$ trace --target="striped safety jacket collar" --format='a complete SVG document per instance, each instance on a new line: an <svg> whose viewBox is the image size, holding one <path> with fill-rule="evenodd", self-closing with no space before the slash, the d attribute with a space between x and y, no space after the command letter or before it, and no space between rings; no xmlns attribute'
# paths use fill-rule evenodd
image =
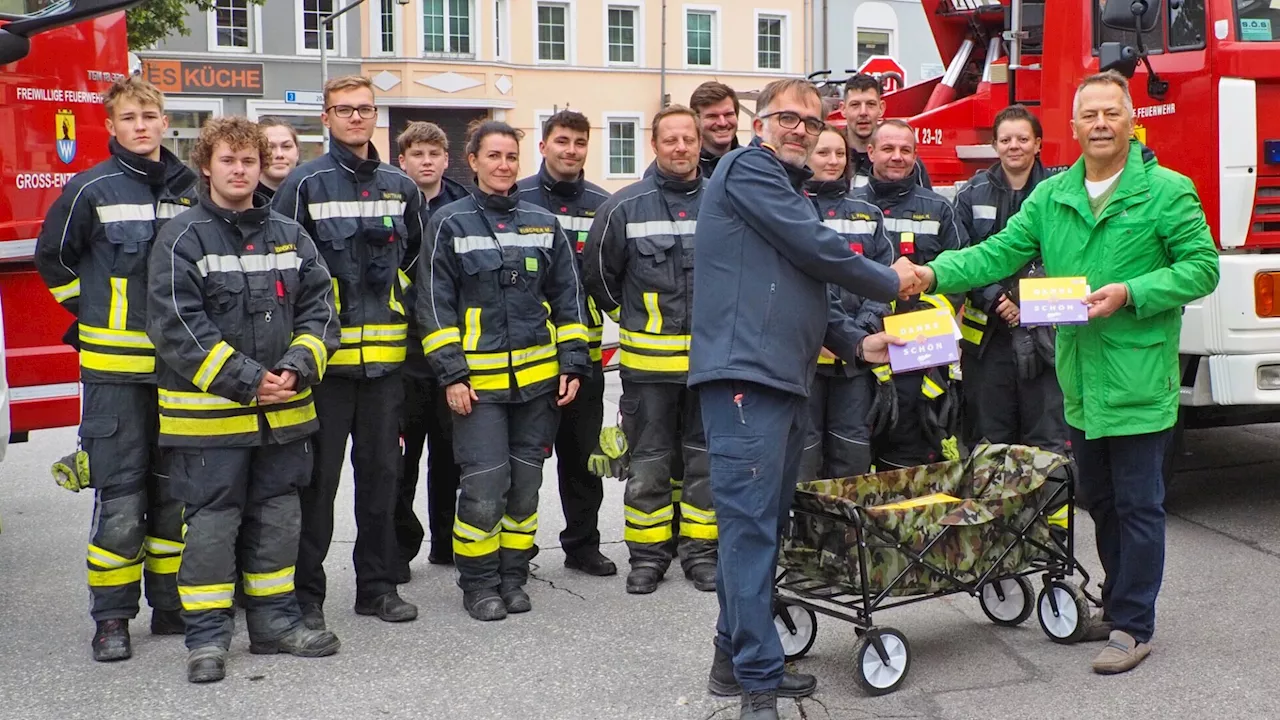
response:
<svg viewBox="0 0 1280 720"><path fill-rule="evenodd" d="M74 177L48 212L37 243L35 259L38 270L57 301L77 318L77 330L72 336L80 353L81 379L86 382L155 384L155 350L145 332L147 260L154 238L165 222L196 204L196 175L164 147L157 162L125 150L113 137L109 143L111 158Z"/></svg>
<svg viewBox="0 0 1280 720"><path fill-rule="evenodd" d="M425 212L423 198L415 183L403 171L381 162L374 147L369 144L367 159L361 159L339 142L333 141L329 152L296 168L277 191L272 203L275 210L297 221L315 241L332 274L335 299L342 325L341 347L330 360L332 375L354 379L382 377L398 368L405 360L408 333L407 318L411 305L406 298L411 272L421 244Z"/></svg>
<svg viewBox="0 0 1280 720"><path fill-rule="evenodd" d="M619 326L621 376L627 381L686 383L691 337L695 235L705 182L701 175L689 181L674 179L655 166L643 179L619 191L599 209L584 254L584 275L588 291L599 308L617 319Z"/></svg>
<svg viewBox="0 0 1280 720"><path fill-rule="evenodd" d="M544 161L537 175L522 179L517 183L518 199L539 206L555 215L573 247L581 269L581 257L592 222L600 205L608 199L609 195L604 189L585 180L582 172L575 181L559 181L551 176ZM603 317L593 300L587 297L589 346L592 362L599 362L602 358Z"/></svg>
<svg viewBox="0 0 1280 720"><path fill-rule="evenodd" d="M524 402L557 389L561 374L589 377L592 368L587 349L586 309L572 247L553 214L529 203L518 201L514 185L510 194L498 197L473 188L471 196L440 209L431 217L427 244L417 271L416 318L424 334L423 349L441 385L468 382L482 402Z"/></svg>
<svg viewBox="0 0 1280 720"><path fill-rule="evenodd" d="M318 429L311 387L322 380L331 354L339 345L339 329L330 275L314 243L298 224L258 202L254 208L240 212L225 210L202 195L199 206L182 214L162 230L150 259L148 333L159 351L160 444L165 446L232 447L287 443L310 435ZM279 374L288 370L297 375L296 395L287 402L259 406L255 396L267 371Z"/></svg>

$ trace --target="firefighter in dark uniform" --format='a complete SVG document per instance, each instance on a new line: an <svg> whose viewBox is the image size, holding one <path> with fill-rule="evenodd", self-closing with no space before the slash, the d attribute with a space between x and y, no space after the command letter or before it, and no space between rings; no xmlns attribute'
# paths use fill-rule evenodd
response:
<svg viewBox="0 0 1280 720"><path fill-rule="evenodd" d="M599 307L609 313L619 312L622 394L619 406L631 456L625 473L624 532L632 565L625 585L629 594L653 593L671 563L676 503L672 496L672 458L683 456L683 490L680 505L678 553L685 574L700 591L715 591L718 531L709 482L709 463L697 396L686 388L693 293L693 241L704 184L698 165L700 141L696 115L688 108L672 104L653 117L652 145L656 159L654 168L641 181L621 190L599 209L584 252L586 285Z"/></svg>
<svg viewBox="0 0 1280 720"><path fill-rule="evenodd" d="M911 126L900 120L885 120L871 136L870 151L875 170L867 185L854 191L853 197L875 204L883 213L886 233L898 256L922 264L930 261L943 252L967 246L967 237L962 226L955 222L953 209L945 198L919 185L915 168L915 134ZM891 385L897 398L896 426L872 440L877 471L921 465L958 457L956 429L961 405L952 368L944 367L891 375L887 364L872 369L878 382L871 420L872 425L891 425L882 419L890 404L888 390ZM964 296L921 295L896 302L895 313L899 313L942 307L954 318Z"/></svg>
<svg viewBox="0 0 1280 720"><path fill-rule="evenodd" d="M451 536L460 471L453 456L451 419L444 396L444 389L436 380L422 351L422 334L410 312L409 338L404 368L404 400L401 427L404 449L399 491L395 514L396 537L399 548L396 583L408 583L411 578L410 563L417 555L427 534L414 510L422 453L428 448L428 523L431 543L427 558L430 564L452 565ZM470 195L464 186L443 174L449 167L448 138L439 126L425 121L414 121L409 123L397 138L400 166L422 191L426 218L451 203ZM415 267L405 270L412 279Z"/></svg>
<svg viewBox="0 0 1280 720"><path fill-rule="evenodd" d="M969 292L961 319L963 372L965 393L972 416L965 418L974 426L970 440L1022 444L1065 454L1067 433L1063 407L1063 396L1054 371L1055 330L1050 326L1027 328L1018 326L1017 281L1042 272L1042 263L1035 260L1010 279ZM1047 173L1038 157L1043 132L1039 120L1022 106L1013 106L998 113L993 128L994 145L1001 162L979 173L955 197L956 219L966 230L973 244L999 233Z"/></svg>
<svg viewBox="0 0 1280 720"><path fill-rule="evenodd" d="M817 372L809 396L811 426L801 460L800 481L853 476L868 473L872 462L870 414L876 383L867 366L843 361L825 348L818 360ZM805 193L813 202L823 223L840 234L852 250L889 267L894 259L894 251L884 231L882 213L875 205L848 196L849 186L845 174L847 156L844 135L835 127L827 127L821 134L808 163L815 176L805 184ZM831 290L837 294L839 310L849 316L865 333L874 334L883 331L883 317L892 312L890 304L870 300L833 285Z"/></svg>
<svg viewBox="0 0 1280 720"><path fill-rule="evenodd" d="M71 489L94 488L95 502L87 559L92 615L97 625L92 644L94 660L109 661L132 657L128 621L137 615L144 577L153 634L182 634L176 578L183 547L181 505L172 498L158 447L155 350L145 331L147 299L147 254L160 227L196 202L196 175L159 144L167 123L163 97L155 87L134 76L116 82L105 94L111 158L72 179L48 213L37 243L34 262L56 300L77 318L66 340L79 350L83 398L80 440L88 459L88 475L66 485Z"/></svg>
<svg viewBox="0 0 1280 720"><path fill-rule="evenodd" d="M587 315L572 246L552 214L516 198L521 133L502 122L485 121L473 129L467 145L468 160L477 177L472 196L443 208L432 217L418 272L417 318L424 334L423 349L446 390L449 407L454 413L454 451L463 473L454 527L453 548L465 610L475 619L488 621L531 610L531 601L524 589L536 547L538 497L543 466L555 437L559 409L573 401L581 383L592 371L588 350Z"/></svg>
<svg viewBox="0 0 1280 720"><path fill-rule="evenodd" d="M396 569L399 559L394 520L401 469L399 430L404 393L400 369L406 357L409 277L400 269L413 261L419 249L422 231L421 193L405 173L380 161L371 142L377 111L370 80L354 76L330 79L324 90L326 109L322 117L333 138L328 153L298 167L279 188L273 201L274 209L298 221L318 245L330 271L342 330L340 349L331 357L328 376L315 392L320 429L315 438L313 481L302 493L303 525L297 572L298 597L309 628L324 629L325 575L323 565L332 538L334 503L345 459L348 436L352 439L357 537L353 553L356 576L355 612L395 623L417 619L417 607L401 599L396 590Z"/></svg>
<svg viewBox="0 0 1280 720"><path fill-rule="evenodd" d="M233 630L238 541L244 549L240 557L251 653L317 657L336 653L340 641L330 632L305 628L293 588L301 518L298 489L309 482L312 457L309 438L319 427L311 389L322 379L330 354L338 348L339 333L329 274L314 244L298 224L274 212L254 193L261 169L269 157L266 137L257 124L234 116L206 122L191 158L206 180L199 206L179 216L160 233L150 259L147 331L159 355L159 443L171 449L173 494L184 503L185 547L177 579L186 630L188 680L196 683L222 680Z"/></svg>
<svg viewBox="0 0 1280 720"><path fill-rule="evenodd" d="M594 301L587 297L589 349L594 371L584 382L574 402L563 409L555 444L558 463L559 490L566 526L560 537L566 567L597 576L616 575L616 565L601 553L598 517L603 498L603 480L588 470L588 458L597 446L603 420L605 378L601 362L603 319ZM585 180L583 168L588 154L590 123L581 113L565 110L550 117L542 128L543 136L539 146L545 160L537 173L518 182L518 199L540 207L554 214L573 247L580 267L583 248L597 208L610 196L603 189Z"/></svg>

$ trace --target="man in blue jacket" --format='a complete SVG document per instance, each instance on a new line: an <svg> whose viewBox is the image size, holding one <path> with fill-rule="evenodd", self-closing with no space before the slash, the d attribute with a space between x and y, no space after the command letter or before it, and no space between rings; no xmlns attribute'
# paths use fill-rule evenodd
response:
<svg viewBox="0 0 1280 720"><path fill-rule="evenodd" d="M811 83L791 78L770 83L759 95L752 144L726 154L704 193L695 239L695 291L688 385L698 390L709 451L711 483L720 536L717 593L720 606L715 654L709 684L715 693L731 688L742 693L742 720L775 720L777 696L804 697L817 687L813 676L784 673L784 655L772 621L772 588L780 531L791 504L807 424L806 402L820 350L825 346L849 362L886 363L889 336L828 330L830 300L826 286L829 282L871 299L888 302L897 298L901 283L894 271L855 253L834 230L825 227L801 188L811 174L805 163L823 127L822 103Z"/></svg>

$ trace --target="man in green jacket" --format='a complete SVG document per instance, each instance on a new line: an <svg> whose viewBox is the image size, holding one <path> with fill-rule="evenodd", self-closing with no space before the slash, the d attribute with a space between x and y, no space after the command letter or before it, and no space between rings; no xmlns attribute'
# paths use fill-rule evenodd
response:
<svg viewBox="0 0 1280 720"><path fill-rule="evenodd" d="M899 262L899 273L917 277L906 292L961 292L1007 278L1035 256L1041 256L1050 277L1085 276L1093 291L1087 298L1089 324L1060 326L1057 339L1057 370L1078 471L1079 500L1095 520L1098 553L1105 572L1102 615L1094 620L1090 635L1109 642L1093 662L1095 672L1112 675L1132 669L1148 655L1164 561L1163 459L1178 413L1180 380L1178 356L1182 306L1214 291L1219 277L1218 256L1192 181L1157 164L1154 154L1131 137L1134 110L1125 77L1107 71L1084 79L1075 96L1072 131L1084 154L1069 170L1041 182L1001 233L974 247L944 254L925 267Z"/></svg>

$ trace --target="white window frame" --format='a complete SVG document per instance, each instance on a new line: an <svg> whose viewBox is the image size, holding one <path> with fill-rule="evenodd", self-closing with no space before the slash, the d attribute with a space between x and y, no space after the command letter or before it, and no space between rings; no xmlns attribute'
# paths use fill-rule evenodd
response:
<svg viewBox="0 0 1280 720"><path fill-rule="evenodd" d="M893 29L870 26L855 26L853 38L853 48L854 52L853 63L856 65L862 65L858 58L858 54L860 50L858 39L858 34L862 32L877 33L885 33L888 37L888 49L886 54L893 57L897 57L897 32Z"/></svg>
<svg viewBox="0 0 1280 720"><path fill-rule="evenodd" d="M784 10L756 9L754 17L754 65L757 72L765 72L788 73L790 69L790 55L791 47L790 38L791 16L790 11ZM780 20L780 68L764 68L759 63L760 57L759 38L759 23L761 19L773 19Z"/></svg>
<svg viewBox="0 0 1280 720"><path fill-rule="evenodd" d="M425 47L424 26L424 18L425 4L424 0L413 0L411 5L415 10L416 57L432 60L448 61L455 60L480 60L483 45L482 39L490 28L484 22L486 15L484 9L488 4L488 0L467 0L470 14L470 37L471 51L467 53L433 51L429 54ZM445 0L445 23L446 43L448 39L448 7L450 0Z"/></svg>
<svg viewBox="0 0 1280 720"><path fill-rule="evenodd" d="M854 14L851 42L853 49L853 56L850 61L858 65L857 54L857 35L859 31L883 32L889 34L888 55L898 58L899 52L899 41L900 19L892 4L884 2L864 2L857 7Z"/></svg>
<svg viewBox="0 0 1280 720"><path fill-rule="evenodd" d="M368 57L399 57L403 55L404 7L400 3L393 0L393 50L389 52L383 51L381 42L382 26L381 0L368 0L369 53Z"/></svg>
<svg viewBox="0 0 1280 720"><path fill-rule="evenodd" d="M295 18L295 38L296 54L304 56L320 56L320 48L312 49L305 48L305 19L304 6L305 0L294 0ZM347 57L347 26L349 19L349 15L343 15L337 22L334 28L335 36L335 48L327 52L332 56L339 57ZM343 7L343 0L330 0L332 5L332 11L337 11ZM324 31L322 27L318 29L320 43L324 42Z"/></svg>
<svg viewBox="0 0 1280 720"><path fill-rule="evenodd" d="M721 54L722 44L721 40L723 15L719 5L684 5L683 10L683 17L680 29L682 38L683 68L689 70L698 70L715 71L721 67ZM711 28L711 66L689 64L688 59L688 19L690 14L708 14L712 15Z"/></svg>
<svg viewBox="0 0 1280 720"><path fill-rule="evenodd" d="M640 112L611 112L602 114L602 134L604 138L602 157L603 163L602 174L605 179L611 180L638 179L642 177L648 163L645 152L647 141L644 131L644 114ZM635 126L635 169L633 173L612 173L610 160L611 148L611 139L610 128L612 122L633 122Z"/></svg>
<svg viewBox="0 0 1280 720"><path fill-rule="evenodd" d="M280 117L284 118L295 117L319 118L323 111L323 107L319 105L285 103L277 101L251 99L246 102L246 115L251 121L256 121L265 116ZM298 135L298 142L313 142L320 143L322 148L327 150L324 133L317 135ZM379 106L380 116L385 114Z"/></svg>
<svg viewBox="0 0 1280 720"><path fill-rule="evenodd" d="M540 142L542 142L542 129L545 122L557 112L554 110L548 109L534 110L534 116L533 127L531 135L534 140L534 146L535 150Z"/></svg>
<svg viewBox="0 0 1280 720"><path fill-rule="evenodd" d="M615 67L645 67L644 53L645 23L644 5L642 0L609 0L604 7L602 23L603 55L604 65ZM635 21L634 34L634 62L614 62L609 59L610 42L609 37L609 10L614 9L627 9L633 11Z"/></svg>
<svg viewBox="0 0 1280 720"><path fill-rule="evenodd" d="M206 15L207 39L207 46L210 52L237 54L252 52L259 54L263 54L262 11L262 5L247 2L251 13L249 20L249 26L250 48L242 48L222 47L217 44L217 34L216 9L209 10Z"/></svg>
<svg viewBox="0 0 1280 720"><path fill-rule="evenodd" d="M536 0L533 6L533 15L531 23L532 33L532 56L534 64L558 66L577 64L577 42L578 30L576 0ZM566 60L543 60L538 57L539 50L538 43L539 35L538 10L544 6L560 6L566 9L565 34Z"/></svg>
<svg viewBox="0 0 1280 720"><path fill-rule="evenodd" d="M493 54L493 60L500 62L511 62L511 44L513 35L512 30L510 5L512 0L484 0L494 3L496 30L494 34L496 44Z"/></svg>

